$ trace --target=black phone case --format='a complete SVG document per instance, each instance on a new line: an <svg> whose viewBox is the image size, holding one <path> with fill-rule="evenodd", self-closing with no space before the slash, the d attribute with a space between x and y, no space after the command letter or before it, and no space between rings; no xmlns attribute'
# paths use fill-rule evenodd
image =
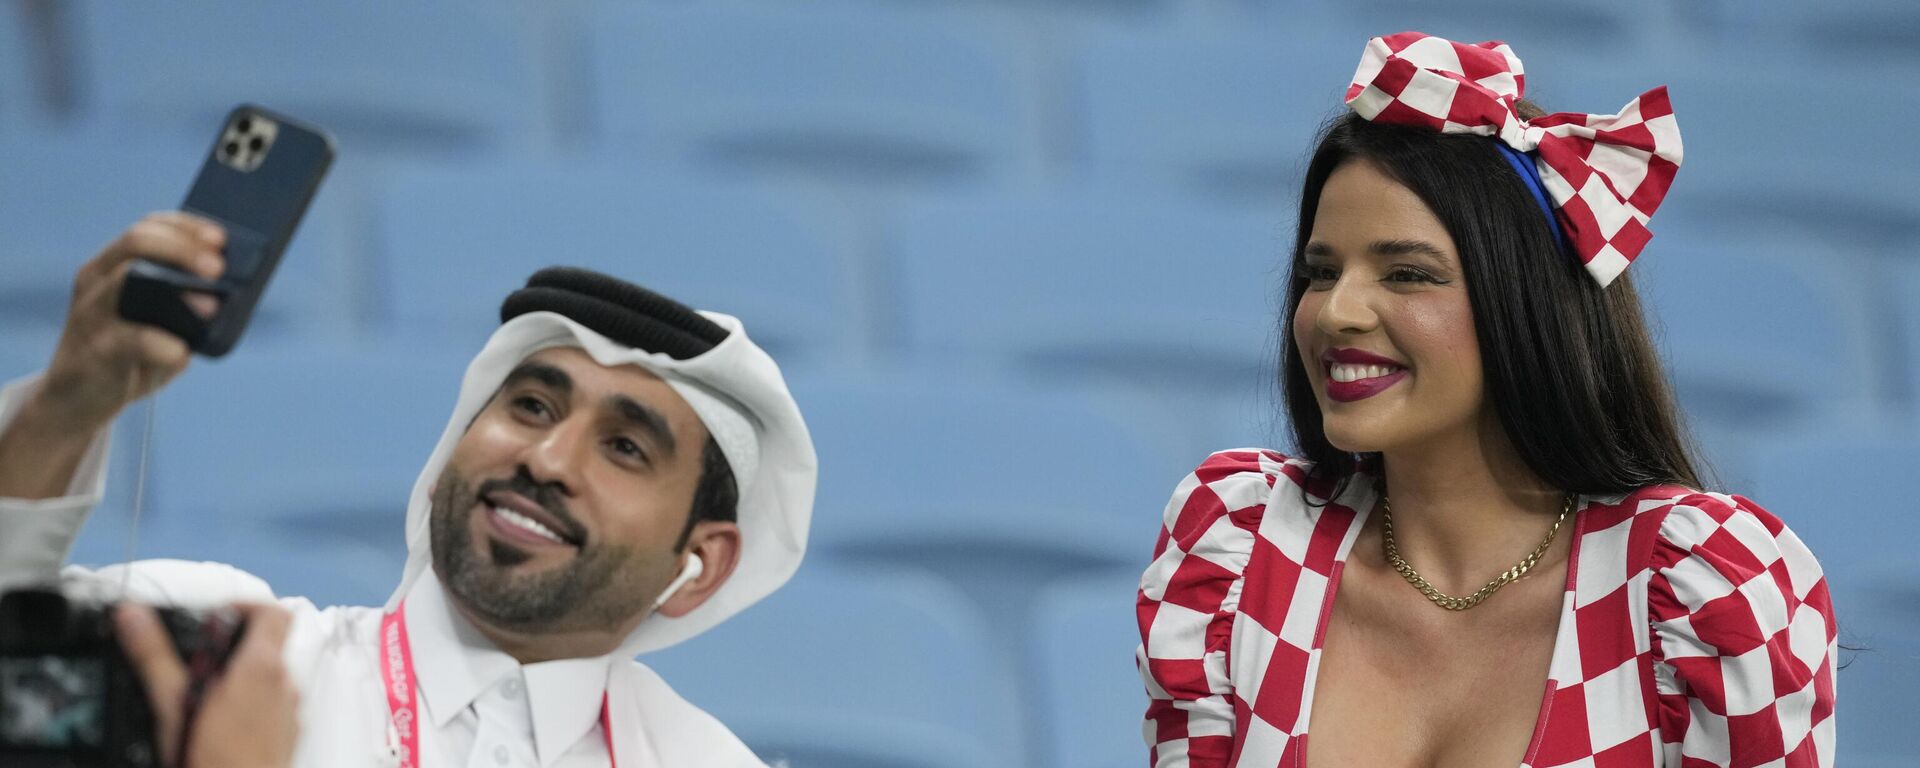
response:
<svg viewBox="0 0 1920 768"><path fill-rule="evenodd" d="M254 105L241 105L228 115L181 209L217 222L226 229L225 270L216 281L208 281L181 270L147 260L134 260L126 277L117 309L123 318L164 328L185 340L195 353L218 358L234 348L334 156L334 142L323 131ZM226 128L246 116L260 116L277 124L278 132L260 164L248 171L228 166L219 156ZM189 291L211 294L220 300L219 310L205 322L187 307L181 296Z"/></svg>

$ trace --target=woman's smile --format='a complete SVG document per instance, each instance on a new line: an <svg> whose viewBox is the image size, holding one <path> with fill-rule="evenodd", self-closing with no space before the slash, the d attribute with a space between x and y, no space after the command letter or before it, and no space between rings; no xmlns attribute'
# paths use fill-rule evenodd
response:
<svg viewBox="0 0 1920 768"><path fill-rule="evenodd" d="M1352 348L1332 348L1322 358L1325 388L1329 399L1339 402L1353 402L1379 394L1408 376L1407 367L1390 358Z"/></svg>

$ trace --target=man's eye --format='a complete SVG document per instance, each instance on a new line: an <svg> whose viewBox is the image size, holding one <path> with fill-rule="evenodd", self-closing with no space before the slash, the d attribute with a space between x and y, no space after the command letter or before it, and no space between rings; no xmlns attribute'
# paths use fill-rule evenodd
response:
<svg viewBox="0 0 1920 768"><path fill-rule="evenodd" d="M536 398L528 396L522 396L514 399L513 404L516 408L531 415L538 416L544 416L548 414L549 410L546 404Z"/></svg>
<svg viewBox="0 0 1920 768"><path fill-rule="evenodd" d="M612 440L610 444L613 449L618 453L636 458L644 458L644 453L638 444L628 438L618 437Z"/></svg>

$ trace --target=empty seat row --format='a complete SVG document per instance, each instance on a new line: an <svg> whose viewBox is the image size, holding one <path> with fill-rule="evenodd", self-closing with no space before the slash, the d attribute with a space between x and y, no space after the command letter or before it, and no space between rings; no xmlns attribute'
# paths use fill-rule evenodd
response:
<svg viewBox="0 0 1920 768"><path fill-rule="evenodd" d="M656 166L691 164L713 173L800 174L869 181L905 177L940 186L980 178L1023 178L1083 167L1095 176L1148 177L1256 203L1287 199L1314 128L1341 109L1340 96L1365 38L1408 26L1467 40L1503 37L1525 57L1535 93L1549 107L1605 114L1654 84L1671 83L1694 149L1692 179L1731 174L1739 183L1790 192L1808 180L1840 193L1859 182L1821 168L1871 169L1887 158L1909 169L1916 160L1892 131L1913 108L1891 94L1920 63L1895 55L1865 78L1825 54L1862 48L1898 52L1897 36L1869 33L1912 12L1874 1L1801 12L1819 23L1787 43L1760 45L1743 30L1777 14L1728 9L1722 24L1655 0L1553 6L1485 0L1439 8L1398 0L1273 5L1208 25L1100 24L1059 52L1038 53L1028 25L960 3L910 6L838 1L795 10L776 3L588 4L548 7L506 2L389 5L371 2L287 11L201 1L155 9L100 2L14 7L3 31L40 42L0 55L0 81L37 94L36 80L66 82L78 116L107 125L115 137L202 140L226 109L243 100L264 103L328 126L355 157L467 159L487 154L526 158L573 150L638 155ZM1801 114L1850 114L1850 142L1821 142L1810 131L1774 129L1774 103L1797 104ZM29 64L43 46L68 69L57 77ZM1 122L36 108L11 102L0 108ZM1645 63L1620 73L1619 60Z"/></svg>
<svg viewBox="0 0 1920 768"><path fill-rule="evenodd" d="M1278 334L1292 234L1289 214L1111 191L1055 195L927 194L895 207L879 239L868 237L847 208L803 189L644 174L627 164L518 163L396 172L371 193L346 185L322 192L258 311L250 349L282 343L303 351L400 337L436 349L465 349L496 325L498 301L540 266L571 263L627 277L694 304L734 312L778 359L797 364L882 359L1063 382L1101 382L1140 387L1172 399L1265 396L1280 367ZM1907 354L1916 334L1900 325L1913 311L1900 292L1905 269L1898 256L1861 250L1793 220L1719 219L1712 208L1677 199L1634 273L1689 414L1706 425L1765 426L1838 412L1857 413L1907 399L1920 377L1920 354ZM175 178L188 178L198 153L116 148L79 139L25 144L0 140L21 159L0 183L0 250L15 256L0 294L0 315L12 329L52 331L62 322L76 267L143 212L176 204Z"/></svg>

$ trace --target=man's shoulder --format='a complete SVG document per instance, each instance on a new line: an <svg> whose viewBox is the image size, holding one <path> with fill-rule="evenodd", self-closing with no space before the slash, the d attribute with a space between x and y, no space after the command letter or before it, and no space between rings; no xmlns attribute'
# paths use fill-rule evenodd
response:
<svg viewBox="0 0 1920 768"><path fill-rule="evenodd" d="M767 768L765 764L720 720L685 699L654 670L637 660L625 666L623 677L635 695L638 727L646 733L663 765L709 766L713 768Z"/></svg>
<svg viewBox="0 0 1920 768"><path fill-rule="evenodd" d="M149 559L111 565L97 569L69 565L61 571L62 582L69 592L93 597L119 599L191 609L209 609L237 602L273 602L276 598L267 581L226 563L170 559Z"/></svg>
<svg viewBox="0 0 1920 768"><path fill-rule="evenodd" d="M294 622L288 642L290 660L301 656L292 651L297 646L311 646L313 650L332 645L373 644L382 608L367 606L318 606L303 596L278 596L265 580L240 568L220 562L149 558L95 569L69 565L61 573L62 588L70 594L106 601L129 601L192 610L209 610L237 603L273 603L292 613Z"/></svg>

